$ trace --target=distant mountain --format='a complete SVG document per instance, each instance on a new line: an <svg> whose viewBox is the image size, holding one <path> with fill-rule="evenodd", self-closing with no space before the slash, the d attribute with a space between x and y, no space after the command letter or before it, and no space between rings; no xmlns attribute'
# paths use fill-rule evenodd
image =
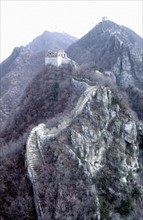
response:
<svg viewBox="0 0 143 220"><path fill-rule="evenodd" d="M32 42L29 43L26 47L34 52L45 51L48 49L65 49L71 44L75 42L78 39L72 36L67 34L68 33L63 33L53 32L45 31L44 33L39 36L35 38Z"/></svg>
<svg viewBox="0 0 143 220"><path fill-rule="evenodd" d="M0 100L1 110L0 108L1 123L5 121L9 115L12 110L16 107L20 100L27 86L31 81L34 76L43 68L44 64L44 54L42 53L35 53L35 54L23 47L19 48L19 53L17 57L10 63L8 68L7 66L6 71L9 68L9 71L5 73L1 79L0 83L1 89Z"/></svg>
<svg viewBox="0 0 143 220"><path fill-rule="evenodd" d="M0 83L1 89L0 99L1 105L0 116L1 123L5 121L9 115L12 110L16 107L20 100L26 88L29 84L33 78L42 68L43 70L45 59L44 61L45 53L46 49L64 49L68 47L72 43L77 39L65 33L50 32L46 31L44 33L36 38L30 43L25 47L16 47L8 58L0 64L1 74L0 72L1 79Z"/></svg>
<svg viewBox="0 0 143 220"><path fill-rule="evenodd" d="M142 61L143 57L143 39L134 32L128 28L123 26L120 26L113 22L108 20L101 22L97 25L95 27L79 40L71 45L66 51L69 57L77 62L81 64L86 63L93 62L99 69L103 71L110 76L114 75L116 82L123 90L127 90L127 94L130 96L131 105L136 112L138 112L138 116L143 119L142 111L140 112L143 107L142 102L143 104L143 65Z"/></svg>
<svg viewBox="0 0 143 220"><path fill-rule="evenodd" d="M28 44L25 48L35 53L39 52L44 51L44 52L49 49L65 49L70 45L76 41L77 41L77 38L66 33L62 33L45 31L42 34L34 39L33 40L33 41ZM23 47L23 46L21 47L15 47L9 57L3 61L0 65L0 77L2 77L11 70L15 67L14 61L20 54L20 52Z"/></svg>
<svg viewBox="0 0 143 220"><path fill-rule="evenodd" d="M15 108L8 120L8 126L6 126L7 133L7 137L18 138L20 132L25 132L28 127L35 124L39 123L44 120L55 117L58 114L63 112L69 105L69 109L73 108L74 98L76 99L78 92L73 90L73 86L71 84L71 77L73 74L74 70L68 66L63 66L57 67L50 65L52 66L45 67L33 78L27 87L19 103L17 103L13 100L16 107ZM18 89L22 88L22 91L25 85L25 80L23 75L20 85L16 85ZM11 102L10 101L5 93L4 99L6 102L5 97L6 95L7 102ZM13 103L9 103L13 108ZM28 76L24 77L28 80ZM15 87L12 92L16 90ZM22 85L22 81L23 83L24 85Z"/></svg>
<svg viewBox="0 0 143 220"><path fill-rule="evenodd" d="M13 67L14 60L19 56L21 48L19 47L15 47L17 48L14 48L11 54L7 59L2 62L2 64L0 64L0 77L4 76L6 73L10 71Z"/></svg>

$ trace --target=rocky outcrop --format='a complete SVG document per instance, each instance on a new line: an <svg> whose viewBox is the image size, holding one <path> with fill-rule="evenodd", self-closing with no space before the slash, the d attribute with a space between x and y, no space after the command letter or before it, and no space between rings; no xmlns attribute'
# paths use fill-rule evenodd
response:
<svg viewBox="0 0 143 220"><path fill-rule="evenodd" d="M90 31L84 36L76 42L69 46L66 51L68 55L68 57L74 60L80 64L93 62L91 63L96 64L96 67L107 75L123 90L128 94L129 100L131 104L131 108L137 113L140 120L143 120L142 108L143 90L143 67L142 63L143 53L142 47L143 43L143 39L131 30L125 27L118 25L110 20L106 20L98 24Z"/></svg>
<svg viewBox="0 0 143 220"><path fill-rule="evenodd" d="M111 21L107 20L99 23L95 27L79 40L68 47L67 52L69 57L79 63L84 63L93 62L106 71L110 71L116 76L118 83L125 87L132 86L136 86L142 88L143 79L142 70L142 59L143 53L142 49L143 39L134 32L127 28L119 25Z"/></svg>
<svg viewBox="0 0 143 220"><path fill-rule="evenodd" d="M61 117L56 127L47 127L46 124L41 124L32 130L27 143L26 157L26 161L29 177L33 185L34 194L38 218L47 220L54 219L72 220L79 219L102 219L123 220L125 214L127 219L135 217L139 219L143 218L141 208L136 209L136 203L133 196L134 188L140 189L140 196L142 193L142 187L138 182L139 174L138 170L140 165L138 159L139 154L138 137L138 127L141 131L141 125L139 126L137 121L129 110L124 109L115 102L113 95L107 87L93 86L88 86L79 99L74 109L66 116ZM132 197L133 204L124 205L127 199ZM138 201L138 208L143 205L141 201ZM75 85L82 86L80 84L74 82Z"/></svg>

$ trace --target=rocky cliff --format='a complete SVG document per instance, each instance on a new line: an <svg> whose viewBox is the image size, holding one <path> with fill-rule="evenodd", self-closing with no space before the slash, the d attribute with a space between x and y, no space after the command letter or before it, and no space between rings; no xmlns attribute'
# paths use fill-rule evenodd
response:
<svg viewBox="0 0 143 220"><path fill-rule="evenodd" d="M73 59L79 63L86 63L93 62L106 71L111 71L117 76L118 82L124 85L132 85L141 86L143 82L142 67L142 60L143 52L142 47L143 43L143 39L131 30L123 26L121 26L109 20L101 22L97 25L83 37L68 47L67 52L68 56Z"/></svg>
<svg viewBox="0 0 143 220"><path fill-rule="evenodd" d="M84 36L76 42L69 46L67 53L69 57L79 63L87 63L92 62L96 64L96 68L98 68L104 72L110 77L114 76L116 82L120 87L123 90L128 94L130 100L131 106L137 113L139 118L143 120L143 116L142 111L143 105L141 104L143 99L143 66L142 62L143 54L143 39L134 32L126 27L117 24L109 20L98 23L91 31L90 31Z"/></svg>
<svg viewBox="0 0 143 220"><path fill-rule="evenodd" d="M30 180L32 182L37 213L39 220L66 219L64 220L87 219L94 219L101 220L106 219L119 220L128 219L128 220L136 218L141 220L143 217L141 207L143 206L142 199L143 189L141 185L142 177L141 172L142 158L139 160L140 151L142 151L141 144L139 148L139 136L143 135L143 130L137 119L129 110L121 107L108 87L92 86L73 80L74 85L84 89L84 90L73 110L68 115L60 117L55 126L49 127L48 124L42 124L36 127L32 130L27 142L26 157L26 164Z"/></svg>

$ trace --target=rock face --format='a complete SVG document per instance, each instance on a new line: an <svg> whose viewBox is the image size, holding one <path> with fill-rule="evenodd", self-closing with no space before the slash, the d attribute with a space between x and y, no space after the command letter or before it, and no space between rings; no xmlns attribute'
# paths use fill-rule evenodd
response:
<svg viewBox="0 0 143 220"><path fill-rule="evenodd" d="M88 86L83 83L84 90L75 107L68 116L60 118L56 127L49 128L44 124L39 125L32 130L27 143L26 157L26 161L29 177L33 185L33 189L35 198L35 204L39 220L43 219L47 220L58 219L72 220L79 219L95 219L99 220L106 219L119 220L124 219L124 215L128 215L127 220L136 217L141 220L143 217L141 210L136 208L136 204L129 204L127 208L125 204L126 200L132 196L135 187L140 189L140 195L142 192L142 187L139 185L138 178L139 161L138 163L139 149L137 137L138 133L138 122L134 117L129 110L123 109L116 103L111 92L107 87L93 86ZM81 87L81 83L73 80L74 84ZM143 205L140 200L138 207Z"/></svg>
<svg viewBox="0 0 143 220"><path fill-rule="evenodd" d="M111 21L108 20L101 22L96 26L79 40L71 45L69 47L66 51L69 57L77 62L81 64L86 63L92 62L96 64L100 70L104 71L104 73L112 78L114 78L118 86L123 90L125 90L129 97L132 109L137 112L139 118L143 121L142 110L143 106L141 105L143 97L143 66L142 62L143 54L143 39L131 30L123 26L118 25Z"/></svg>
<svg viewBox="0 0 143 220"><path fill-rule="evenodd" d="M125 79L124 83L132 85L134 81L135 85L142 85L143 81L142 68L142 59L143 53L142 49L143 39L135 33L126 27L120 26L115 23L111 21L107 20L99 23L95 27L79 40L68 47L67 52L69 57L79 63L84 63L93 62L106 71L112 71L121 81L121 77L123 78L121 84Z"/></svg>

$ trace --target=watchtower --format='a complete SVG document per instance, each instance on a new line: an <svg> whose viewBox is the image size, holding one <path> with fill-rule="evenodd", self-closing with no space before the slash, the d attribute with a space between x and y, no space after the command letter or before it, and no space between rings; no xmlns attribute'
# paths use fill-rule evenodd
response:
<svg viewBox="0 0 143 220"><path fill-rule="evenodd" d="M50 64L58 67L59 66L63 64L67 64L72 62L72 60L67 57L67 55L64 50L48 50L45 57L45 65L46 65Z"/></svg>
<svg viewBox="0 0 143 220"><path fill-rule="evenodd" d="M109 19L107 17L103 16L102 18L102 22L106 21L107 20Z"/></svg>

